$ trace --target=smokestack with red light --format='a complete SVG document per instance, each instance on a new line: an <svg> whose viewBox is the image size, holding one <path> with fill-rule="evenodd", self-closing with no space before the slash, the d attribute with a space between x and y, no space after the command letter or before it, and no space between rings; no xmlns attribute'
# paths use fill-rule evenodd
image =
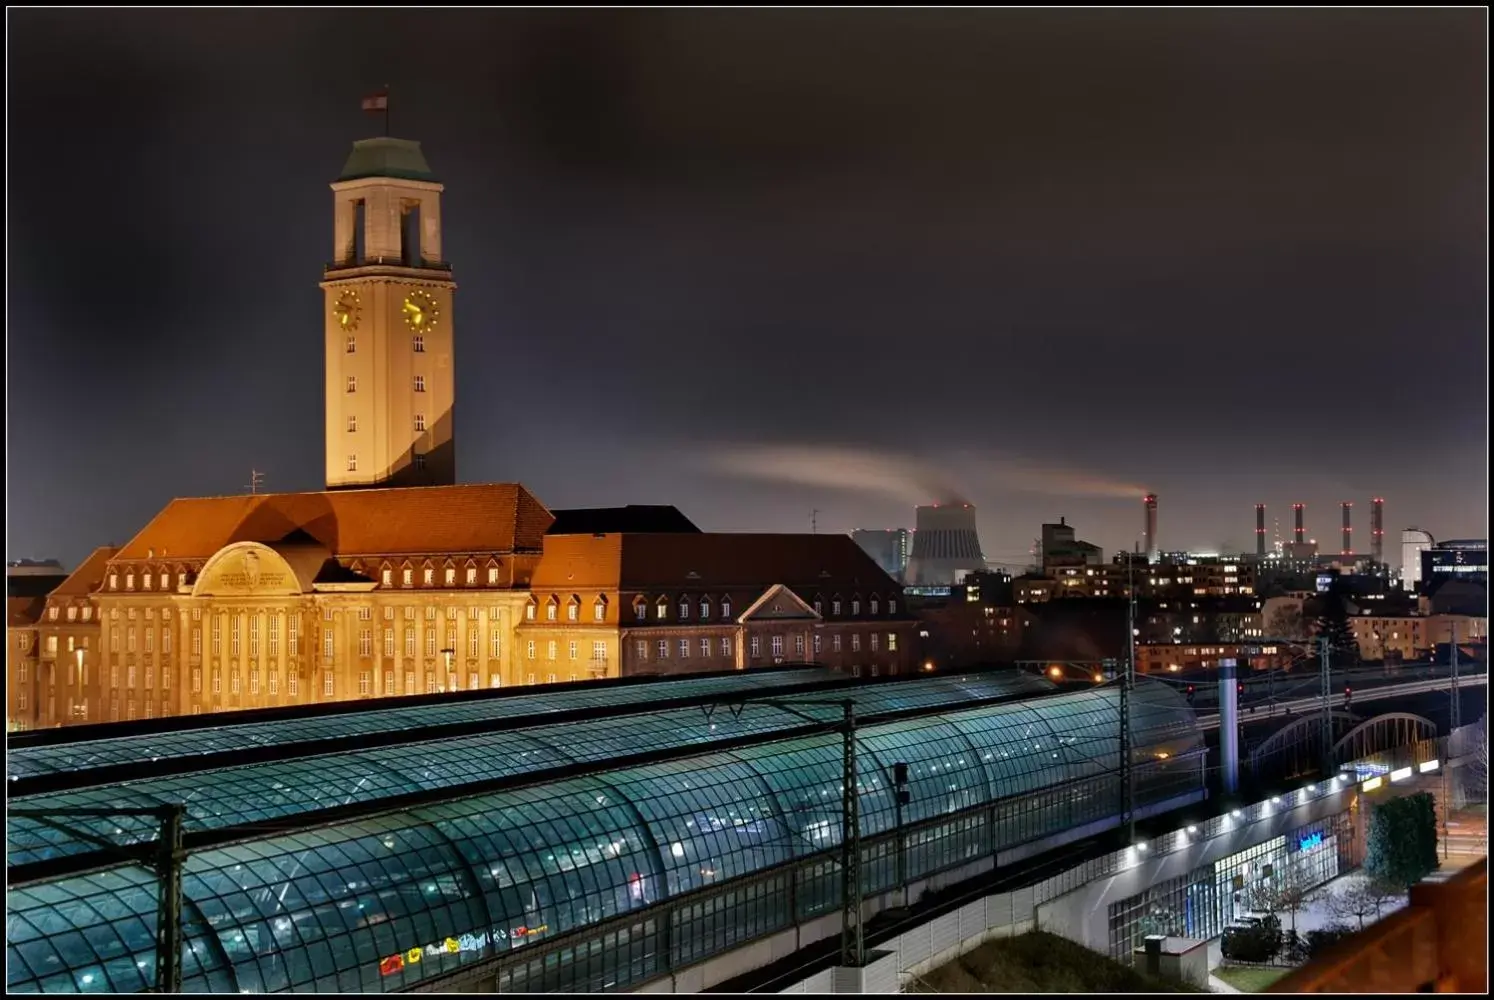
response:
<svg viewBox="0 0 1494 1000"><path fill-rule="evenodd" d="M1372 547L1372 558L1376 564L1383 563L1383 498L1375 497L1372 501L1371 521Z"/></svg>
<svg viewBox="0 0 1494 1000"><path fill-rule="evenodd" d="M1294 533L1294 543L1300 546L1305 543L1305 530L1304 519L1305 505L1299 502L1292 504L1295 518Z"/></svg>
<svg viewBox="0 0 1494 1000"><path fill-rule="evenodd" d="M1351 516L1352 510L1352 502L1343 502L1341 506L1342 516L1342 544L1341 553L1345 556L1353 555L1352 532Z"/></svg>
<svg viewBox="0 0 1494 1000"><path fill-rule="evenodd" d="M1149 492L1144 498L1144 532L1145 550L1148 562L1153 563L1158 562L1157 527L1157 495Z"/></svg>
<svg viewBox="0 0 1494 1000"><path fill-rule="evenodd" d="M1266 504L1257 504L1255 508L1256 518L1256 555L1264 558L1266 551Z"/></svg>

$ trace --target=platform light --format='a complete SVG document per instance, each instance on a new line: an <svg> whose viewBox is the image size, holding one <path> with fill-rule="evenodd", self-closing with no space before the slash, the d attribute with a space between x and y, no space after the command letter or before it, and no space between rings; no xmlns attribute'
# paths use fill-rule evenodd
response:
<svg viewBox="0 0 1494 1000"><path fill-rule="evenodd" d="M1198 834L1198 826L1190 824L1187 828L1187 833L1192 834Z"/></svg>
<svg viewBox="0 0 1494 1000"><path fill-rule="evenodd" d="M1239 809L1232 810L1230 815L1234 818L1239 819L1243 817L1243 812Z"/></svg>
<svg viewBox="0 0 1494 1000"><path fill-rule="evenodd" d="M1274 796L1269 800L1273 804L1280 804L1282 800L1280 796Z"/></svg>
<svg viewBox="0 0 1494 1000"><path fill-rule="evenodd" d="M1433 759L1422 763L1418 767L1419 773L1427 773L1436 770L1440 763L1437 759Z"/></svg>
<svg viewBox="0 0 1494 1000"><path fill-rule="evenodd" d="M1139 852L1145 852L1148 848L1146 841L1138 841L1132 846Z"/></svg>
<svg viewBox="0 0 1494 1000"><path fill-rule="evenodd" d="M1362 791L1369 792L1377 789L1383 784L1383 780L1380 776L1376 776L1365 781L1362 787Z"/></svg>
<svg viewBox="0 0 1494 1000"><path fill-rule="evenodd" d="M1394 770L1390 773L1390 781L1397 782L1410 778L1413 772L1411 767L1407 767Z"/></svg>
<svg viewBox="0 0 1494 1000"><path fill-rule="evenodd" d="M1315 794L1317 790L1317 786L1314 784L1310 784L1304 789L1305 793L1310 794Z"/></svg>

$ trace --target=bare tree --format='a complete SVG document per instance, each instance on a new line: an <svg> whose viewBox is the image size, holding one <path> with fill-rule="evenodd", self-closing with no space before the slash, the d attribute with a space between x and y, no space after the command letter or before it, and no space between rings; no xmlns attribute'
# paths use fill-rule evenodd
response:
<svg viewBox="0 0 1494 1000"><path fill-rule="evenodd" d="M1402 891L1391 885L1380 880L1371 878L1359 878L1349 884L1341 886L1336 893L1331 885L1327 890L1326 902L1331 913L1341 920L1357 920L1358 930L1364 930L1365 918L1372 915L1377 919L1387 904L1402 895Z"/></svg>
<svg viewBox="0 0 1494 1000"><path fill-rule="evenodd" d="M1305 907L1309 897L1312 893L1312 887L1303 871L1297 865L1287 865L1272 879L1252 887L1247 893L1246 902L1251 911L1273 915L1285 914L1289 916L1289 931L1296 935L1296 917Z"/></svg>
<svg viewBox="0 0 1494 1000"><path fill-rule="evenodd" d="M1486 801L1487 795L1488 760L1488 733L1487 718L1483 718L1476 726L1471 736L1465 784L1467 791L1479 801Z"/></svg>
<svg viewBox="0 0 1494 1000"><path fill-rule="evenodd" d="M1307 638L1307 631L1300 605L1284 604L1273 611L1270 621L1266 625L1266 632L1271 638L1283 640L1300 641Z"/></svg>

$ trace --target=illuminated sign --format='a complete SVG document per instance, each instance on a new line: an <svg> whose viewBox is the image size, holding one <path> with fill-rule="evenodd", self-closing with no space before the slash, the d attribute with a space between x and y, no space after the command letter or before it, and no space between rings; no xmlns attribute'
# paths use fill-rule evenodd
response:
<svg viewBox="0 0 1494 1000"><path fill-rule="evenodd" d="M494 936L486 932L464 934L459 937L447 937L443 941L418 948L412 948L405 952L383 958L379 964L380 975L389 976L419 963L426 958L483 951L493 944ZM522 925L510 930L507 936L512 939L530 938L548 931L548 925L530 927ZM496 936L501 939L504 935L500 930Z"/></svg>
<svg viewBox="0 0 1494 1000"><path fill-rule="evenodd" d="M1323 835L1320 831L1299 839L1299 851L1307 851L1321 846L1323 842Z"/></svg>

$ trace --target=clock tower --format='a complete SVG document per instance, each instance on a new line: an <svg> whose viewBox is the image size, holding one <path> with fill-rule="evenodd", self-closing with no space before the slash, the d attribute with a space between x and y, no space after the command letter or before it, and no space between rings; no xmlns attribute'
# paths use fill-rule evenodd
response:
<svg viewBox="0 0 1494 1000"><path fill-rule="evenodd" d="M450 267L442 257L440 201L442 190L416 141L382 137L356 141L338 179L331 186L334 196L334 251L324 271L326 484L329 489L381 486L445 485L455 483L453 279Z"/></svg>

